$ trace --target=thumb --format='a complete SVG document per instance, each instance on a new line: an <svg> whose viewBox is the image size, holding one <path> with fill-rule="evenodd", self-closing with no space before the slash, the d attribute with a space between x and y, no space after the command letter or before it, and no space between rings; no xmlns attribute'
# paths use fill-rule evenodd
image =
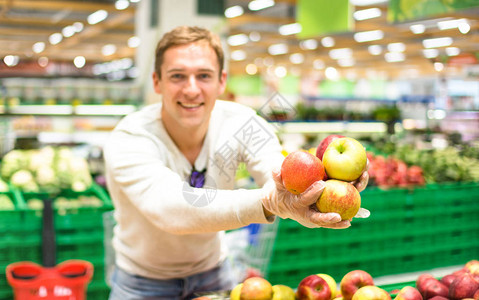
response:
<svg viewBox="0 0 479 300"><path fill-rule="evenodd" d="M325 187L325 185L324 181L320 180L315 182L310 186L301 195L300 193L299 201L300 201L302 205L307 206L314 204L318 200L322 193Z"/></svg>

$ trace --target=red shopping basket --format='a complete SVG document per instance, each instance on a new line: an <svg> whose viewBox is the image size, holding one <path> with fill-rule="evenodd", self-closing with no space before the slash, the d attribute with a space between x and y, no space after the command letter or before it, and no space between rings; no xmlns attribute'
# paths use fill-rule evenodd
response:
<svg viewBox="0 0 479 300"><path fill-rule="evenodd" d="M8 265L6 269L6 275L8 283L12 286L14 294L15 300L82 300L86 299L86 294L87 286L93 275L93 266L90 262L81 260L67 260L55 266L56 257L55 236L53 217L52 200L44 200L42 238L42 254L43 266L32 262L17 262Z"/></svg>

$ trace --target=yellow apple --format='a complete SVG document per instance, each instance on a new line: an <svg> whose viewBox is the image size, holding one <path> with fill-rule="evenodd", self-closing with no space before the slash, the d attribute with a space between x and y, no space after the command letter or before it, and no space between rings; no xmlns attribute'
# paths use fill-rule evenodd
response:
<svg viewBox="0 0 479 300"><path fill-rule="evenodd" d="M234 287L230 293L230 300L240 300L240 295L243 284L244 283L239 283Z"/></svg>
<svg viewBox="0 0 479 300"><path fill-rule="evenodd" d="M279 284L272 286L273 290L273 295L272 300L295 300L295 293L293 289L288 286Z"/></svg>
<svg viewBox="0 0 479 300"><path fill-rule="evenodd" d="M334 278L327 274L321 273L320 274L316 274L319 276L326 280L326 281L330 288L331 292L331 299L337 298L336 297L337 293L337 284Z"/></svg>
<svg viewBox="0 0 479 300"><path fill-rule="evenodd" d="M328 146L323 155L322 161L328 178L346 181L353 181L359 178L366 168L367 162L367 155L364 146L358 141L349 137L344 137L333 140Z"/></svg>
<svg viewBox="0 0 479 300"><path fill-rule="evenodd" d="M352 300L391 300L391 297L389 293L383 289L376 286L364 286L360 288L353 294Z"/></svg>
<svg viewBox="0 0 479 300"><path fill-rule="evenodd" d="M243 281L243 285L241 289L240 296L240 300L271 300L273 295L273 291L271 283L267 280L261 277L251 277Z"/></svg>

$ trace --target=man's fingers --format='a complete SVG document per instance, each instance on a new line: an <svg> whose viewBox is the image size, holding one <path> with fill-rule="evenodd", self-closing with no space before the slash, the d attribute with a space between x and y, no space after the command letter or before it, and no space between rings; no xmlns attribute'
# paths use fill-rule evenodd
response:
<svg viewBox="0 0 479 300"><path fill-rule="evenodd" d="M366 209L362 208L360 208L358 212L355 216L357 218L368 218L370 215L370 211Z"/></svg>
<svg viewBox="0 0 479 300"><path fill-rule="evenodd" d="M316 181L310 186L301 194L300 195L299 200L303 206L308 206L316 203L325 187L324 181Z"/></svg>

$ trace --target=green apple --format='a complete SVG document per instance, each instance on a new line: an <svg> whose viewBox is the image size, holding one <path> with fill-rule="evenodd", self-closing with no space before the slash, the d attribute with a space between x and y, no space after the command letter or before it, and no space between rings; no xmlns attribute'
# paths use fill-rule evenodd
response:
<svg viewBox="0 0 479 300"><path fill-rule="evenodd" d="M326 281L330 288L331 292L331 299L335 298L337 294L337 284L334 278L327 274L321 273L320 274L316 274L319 276L326 280Z"/></svg>
<svg viewBox="0 0 479 300"><path fill-rule="evenodd" d="M333 140L329 145L324 153L322 161L328 178L346 181L353 181L359 178L366 168L367 162L367 155L365 149L361 143L354 139L349 137L344 137Z"/></svg>
<svg viewBox="0 0 479 300"><path fill-rule="evenodd" d="M338 180L331 179L326 181L325 182L325 187L316 203L318 210L323 213L328 213L332 212L337 213L341 216L342 220L348 220L353 218L359 210L361 205L361 198L359 192L351 183Z"/></svg>
<svg viewBox="0 0 479 300"><path fill-rule="evenodd" d="M272 300L295 300L295 293L293 289L288 286L279 284L275 285L273 285L273 295Z"/></svg>

